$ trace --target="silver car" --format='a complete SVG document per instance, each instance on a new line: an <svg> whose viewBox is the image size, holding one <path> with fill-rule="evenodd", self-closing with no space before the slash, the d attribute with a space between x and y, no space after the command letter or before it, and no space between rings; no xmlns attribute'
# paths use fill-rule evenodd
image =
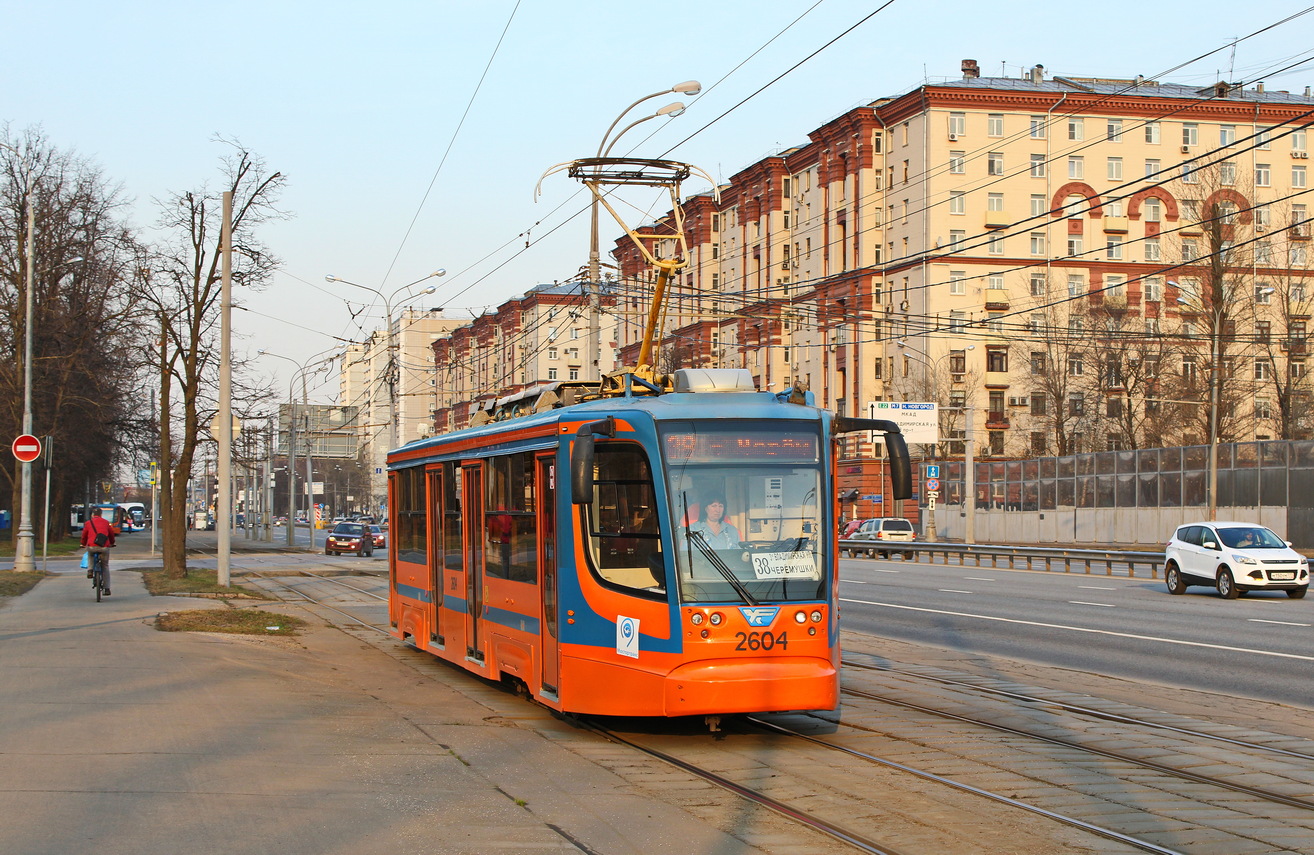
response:
<svg viewBox="0 0 1314 855"><path fill-rule="evenodd" d="M1309 582L1308 560L1272 531L1258 524L1237 522L1201 522L1179 526L1165 548L1165 581L1170 594L1182 594L1191 585L1215 587L1221 597L1231 600L1254 590L1283 590L1292 600L1305 597Z"/></svg>
<svg viewBox="0 0 1314 855"><path fill-rule="evenodd" d="M877 518L864 521L850 536L849 541L872 541L872 546L864 549L855 546L851 551L856 552L864 551L869 555L878 554L883 558L888 558L893 550L882 546L916 540L915 530L909 520L902 518ZM913 551L903 551L903 557L910 559L914 557Z"/></svg>

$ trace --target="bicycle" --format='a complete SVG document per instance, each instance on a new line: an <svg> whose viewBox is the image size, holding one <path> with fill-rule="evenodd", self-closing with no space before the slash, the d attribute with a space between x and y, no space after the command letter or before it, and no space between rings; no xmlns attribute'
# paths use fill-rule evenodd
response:
<svg viewBox="0 0 1314 855"><path fill-rule="evenodd" d="M92 580L93 588L96 595L96 601L100 603L102 596L102 592L108 593L109 590L105 581L105 573L102 554L98 553L90 553L91 558Z"/></svg>

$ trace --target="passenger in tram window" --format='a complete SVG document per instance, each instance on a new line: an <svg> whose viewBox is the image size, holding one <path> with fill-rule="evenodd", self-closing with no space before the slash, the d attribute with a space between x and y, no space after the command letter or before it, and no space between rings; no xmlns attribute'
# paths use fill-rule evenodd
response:
<svg viewBox="0 0 1314 855"><path fill-rule="evenodd" d="M708 546L714 549L725 549L738 548L742 539L736 527L725 519L726 505L724 497L718 493L706 497L701 504L703 520L689 524L688 529L692 532L700 532Z"/></svg>
<svg viewBox="0 0 1314 855"><path fill-rule="evenodd" d="M505 575L510 572L511 560L511 547L513 524L512 518L502 507L495 512L489 514L487 518L488 537L491 544L500 547L501 574Z"/></svg>

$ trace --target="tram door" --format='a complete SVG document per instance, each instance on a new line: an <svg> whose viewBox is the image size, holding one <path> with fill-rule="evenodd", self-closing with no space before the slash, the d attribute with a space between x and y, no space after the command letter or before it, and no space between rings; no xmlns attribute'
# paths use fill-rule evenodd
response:
<svg viewBox="0 0 1314 855"><path fill-rule="evenodd" d="M466 601L465 632L467 657L482 662L484 658L481 648L479 625L483 609L482 586L485 547L483 471L481 462L462 467L465 529L466 583L465 597Z"/></svg>
<svg viewBox="0 0 1314 855"><path fill-rule="evenodd" d="M441 624L442 606L444 591L444 570L445 560L443 532L446 520L442 470L438 465L427 469L427 479L428 549L427 553L431 577L429 586L432 593L430 621L431 633L430 642L440 645L445 644L444 629Z"/></svg>
<svg viewBox="0 0 1314 855"><path fill-rule="evenodd" d="M559 677L558 646L558 574L556 541L555 464L554 455L548 454L537 456L538 508L539 554L541 563L542 617L542 669L541 682L544 692L557 693Z"/></svg>

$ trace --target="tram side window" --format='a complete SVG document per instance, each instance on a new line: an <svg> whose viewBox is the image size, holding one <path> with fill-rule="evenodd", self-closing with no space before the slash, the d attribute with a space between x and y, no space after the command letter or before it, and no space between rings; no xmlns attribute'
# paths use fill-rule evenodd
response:
<svg viewBox="0 0 1314 855"><path fill-rule="evenodd" d="M487 462L485 516L488 544L485 559L485 571L488 576L533 584L537 582L537 547L534 482L534 459L532 453L519 453L491 459Z"/></svg>
<svg viewBox="0 0 1314 855"><path fill-rule="evenodd" d="M397 560L412 563L427 564L427 530L425 500L425 476L422 467L393 472L393 500L396 510L397 531L393 533Z"/></svg>
<svg viewBox="0 0 1314 855"><path fill-rule="evenodd" d="M442 532L444 556L444 564L449 571L459 572L464 570L462 542L462 528L461 479L459 470L454 462L443 463L444 506L443 528Z"/></svg>
<svg viewBox="0 0 1314 855"><path fill-rule="evenodd" d="M640 446L630 443L598 443L595 460L595 496L589 512L591 554L597 574L605 581L625 587L654 591L664 589L665 575L652 473L647 457Z"/></svg>

